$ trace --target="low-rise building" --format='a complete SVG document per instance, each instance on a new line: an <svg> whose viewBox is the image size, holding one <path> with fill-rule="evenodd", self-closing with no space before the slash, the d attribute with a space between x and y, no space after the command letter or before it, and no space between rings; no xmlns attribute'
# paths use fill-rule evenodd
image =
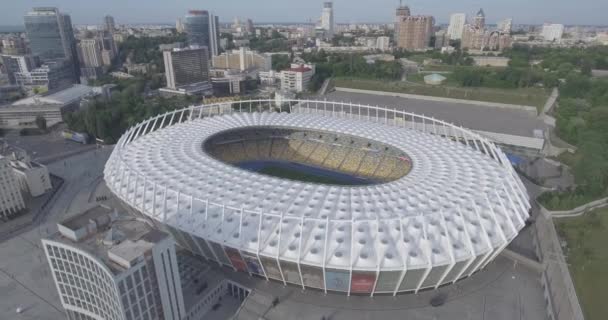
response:
<svg viewBox="0 0 608 320"><path fill-rule="evenodd" d="M20 212L26 208L21 192L20 186L16 176L8 158L0 155L0 218L6 219Z"/></svg>
<svg viewBox="0 0 608 320"><path fill-rule="evenodd" d="M50 175L47 167L39 163L32 161L28 155L23 151L13 151L9 159L22 192L26 192L35 197L42 195L52 189L52 185Z"/></svg>
<svg viewBox="0 0 608 320"><path fill-rule="evenodd" d="M84 85L74 85L66 89L35 96L19 100L10 105L0 107L0 128L8 128L15 129L36 127L36 117L41 116L46 120L47 126L52 126L63 121L63 114L79 109L81 100L99 94L94 88Z"/></svg>
<svg viewBox="0 0 608 320"><path fill-rule="evenodd" d="M309 84L312 77L315 73L315 66L312 64L292 64L291 68L281 71L281 90L287 91L302 92L307 90Z"/></svg>
<svg viewBox="0 0 608 320"><path fill-rule="evenodd" d="M510 60L511 59L506 57L486 56L472 56L475 65L480 66L504 67L507 67Z"/></svg>
<svg viewBox="0 0 608 320"><path fill-rule="evenodd" d="M226 52L212 58L212 64L214 68L227 69L232 69L244 71L246 70L257 69L261 71L269 71L272 67L272 55L260 53L242 47L238 49Z"/></svg>

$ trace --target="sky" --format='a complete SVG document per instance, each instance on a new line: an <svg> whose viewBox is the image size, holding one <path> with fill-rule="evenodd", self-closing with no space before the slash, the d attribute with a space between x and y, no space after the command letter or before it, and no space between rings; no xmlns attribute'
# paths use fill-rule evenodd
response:
<svg viewBox="0 0 608 320"><path fill-rule="evenodd" d="M23 15L34 6L54 6L71 15L74 24L100 24L103 16L107 14L114 16L117 23L174 23L177 18L183 16L188 9L205 9L219 16L221 22L232 22L235 17L250 18L255 22L316 22L320 15L323 0L200 0L0 0L0 25L23 25ZM469 0L403 0L404 4L409 6L413 15L433 15L438 23L448 23L450 13L461 12L472 15L483 6L488 23L494 23L505 18L513 18L515 24L540 24L547 22L569 24L608 25L608 0L602 0ZM398 0L334 0L335 21L339 23L392 22Z"/></svg>

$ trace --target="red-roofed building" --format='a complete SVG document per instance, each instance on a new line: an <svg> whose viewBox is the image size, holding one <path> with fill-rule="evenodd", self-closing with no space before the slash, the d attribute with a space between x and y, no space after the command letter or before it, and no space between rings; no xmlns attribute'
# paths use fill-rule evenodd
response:
<svg viewBox="0 0 608 320"><path fill-rule="evenodd" d="M290 68L285 70L281 71L281 89L285 91L301 92L307 90L308 85L311 79L315 72L315 66L312 64L292 64Z"/></svg>

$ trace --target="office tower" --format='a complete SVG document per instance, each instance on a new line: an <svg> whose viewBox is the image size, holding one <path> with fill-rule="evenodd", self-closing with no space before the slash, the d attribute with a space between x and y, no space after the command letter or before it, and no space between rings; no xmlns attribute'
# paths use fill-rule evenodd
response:
<svg viewBox="0 0 608 320"><path fill-rule="evenodd" d="M115 21L113 17L109 15L106 15L104 18L104 26L105 30L111 33L112 33L116 30L115 25Z"/></svg>
<svg viewBox="0 0 608 320"><path fill-rule="evenodd" d="M98 39L83 39L77 46L80 65L81 82L88 80L97 79L102 73L103 60L100 42Z"/></svg>
<svg viewBox="0 0 608 320"><path fill-rule="evenodd" d="M0 61L4 66L5 71L8 75L9 83L14 85L16 82L15 73L27 73L40 66L40 60L37 56L29 55L6 55L2 54L4 55L0 55Z"/></svg>
<svg viewBox="0 0 608 320"><path fill-rule="evenodd" d="M103 64L105 66L111 66L115 57L117 56L118 50L114 39L113 34L107 31L102 31L97 37L101 47L101 52Z"/></svg>
<svg viewBox="0 0 608 320"><path fill-rule="evenodd" d="M431 16L417 16L405 15L405 13L409 13L409 9L402 8L397 10L397 12L395 27L395 40L397 47L412 50L420 50L429 47L432 34L432 30L434 25L434 18Z"/></svg>
<svg viewBox="0 0 608 320"><path fill-rule="evenodd" d="M560 42L564 32L564 25L562 24L555 24L545 23L542 28L541 35L546 41L553 41Z"/></svg>
<svg viewBox="0 0 608 320"><path fill-rule="evenodd" d="M497 26L498 30L499 31L501 32L510 34L512 29L512 18L508 18L499 22Z"/></svg>
<svg viewBox="0 0 608 320"><path fill-rule="evenodd" d="M199 83L209 83L209 60L207 47L190 47L192 48L180 49L177 48L170 51L163 51L167 87L176 91L179 87Z"/></svg>
<svg viewBox="0 0 608 320"><path fill-rule="evenodd" d="M219 21L219 17L214 15L210 15L209 24L209 32L210 36L209 39L209 52L210 56L216 56L220 54L219 49L220 45L219 44L220 34Z"/></svg>
<svg viewBox="0 0 608 320"><path fill-rule="evenodd" d="M187 35L189 45L204 46L208 47L211 55L215 55L219 54L219 17L209 14L209 12L205 10L190 10L185 17L183 22L185 31Z"/></svg>
<svg viewBox="0 0 608 320"><path fill-rule="evenodd" d="M246 24L246 29L247 33L251 34L254 33L254 25L252 20L251 19L247 19Z"/></svg>
<svg viewBox="0 0 608 320"><path fill-rule="evenodd" d="M82 39L78 45L78 49L81 67L99 67L103 66L103 63L101 53L101 48L100 41L96 39Z"/></svg>
<svg viewBox="0 0 608 320"><path fill-rule="evenodd" d="M321 27L324 31L325 29L325 34L326 38L332 38L334 34L334 24L333 7L333 3L331 2L324 2L321 18Z"/></svg>
<svg viewBox="0 0 608 320"><path fill-rule="evenodd" d="M7 218L25 209L25 204L21 192L20 186L11 166L8 158L0 156L0 217Z"/></svg>
<svg viewBox="0 0 608 320"><path fill-rule="evenodd" d="M480 8L475 17L474 16L473 25L474 27L480 29L484 29L485 27L485 14L483 10L483 9Z"/></svg>
<svg viewBox="0 0 608 320"><path fill-rule="evenodd" d="M75 60L76 56L76 43L74 37L70 16L59 12L58 8L43 7L35 8L24 16L26 33L28 38L32 54L37 55L44 61L46 60L61 59Z"/></svg>
<svg viewBox="0 0 608 320"><path fill-rule="evenodd" d="M462 13L455 13L450 16L450 22L448 27L448 31L447 31L449 39L454 40L459 40L463 37L462 36L466 22L466 14Z"/></svg>
<svg viewBox="0 0 608 320"><path fill-rule="evenodd" d="M196 292L188 292L183 289L189 286L179 265L180 257L176 252L175 244L170 235L153 228L150 223L142 219L119 213L107 207L97 206L57 224L59 231L46 239L42 239L43 246L62 305L66 309L67 319L111 319L115 320L152 319L180 320L185 319L201 319L201 305L197 299L184 299L190 295L194 296Z"/></svg>

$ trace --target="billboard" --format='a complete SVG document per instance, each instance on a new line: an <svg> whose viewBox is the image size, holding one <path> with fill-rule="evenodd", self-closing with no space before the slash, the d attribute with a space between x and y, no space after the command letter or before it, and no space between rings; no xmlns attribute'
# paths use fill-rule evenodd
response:
<svg viewBox="0 0 608 320"><path fill-rule="evenodd" d="M276 260L275 258L266 257L264 256L260 256L260 261L262 264L266 273L267 277L282 281L283 279Z"/></svg>
<svg viewBox="0 0 608 320"><path fill-rule="evenodd" d="M300 267L304 284L305 286L317 288L324 289L324 282L323 269L320 267L318 267L302 264L301 263Z"/></svg>
<svg viewBox="0 0 608 320"><path fill-rule="evenodd" d="M232 266L232 264L226 255L223 248L220 244L211 241L207 241L220 261L219 262L225 265Z"/></svg>
<svg viewBox="0 0 608 320"><path fill-rule="evenodd" d="M295 284L301 285L301 281L298 268L296 263L292 262L285 261L281 261L280 264L286 282L289 282Z"/></svg>
<svg viewBox="0 0 608 320"><path fill-rule="evenodd" d="M379 274L375 290L377 292L388 292L392 293L397 287L401 278L402 272L400 271L381 271Z"/></svg>
<svg viewBox="0 0 608 320"><path fill-rule="evenodd" d="M370 293L373 291L376 278L375 272L367 272L353 271L352 275L351 284L351 293Z"/></svg>
<svg viewBox="0 0 608 320"><path fill-rule="evenodd" d="M245 262L241 256L240 252L236 249L228 247L224 247L225 252L233 266L237 271L246 272L247 272L247 267Z"/></svg>
<svg viewBox="0 0 608 320"><path fill-rule="evenodd" d="M349 288L350 273L348 271L338 270L326 269L325 275L327 290L347 292Z"/></svg>
<svg viewBox="0 0 608 320"><path fill-rule="evenodd" d="M246 264L248 269L251 273L260 275L264 276L264 270L263 272L262 266L258 259L256 255L242 250L241 254Z"/></svg>

